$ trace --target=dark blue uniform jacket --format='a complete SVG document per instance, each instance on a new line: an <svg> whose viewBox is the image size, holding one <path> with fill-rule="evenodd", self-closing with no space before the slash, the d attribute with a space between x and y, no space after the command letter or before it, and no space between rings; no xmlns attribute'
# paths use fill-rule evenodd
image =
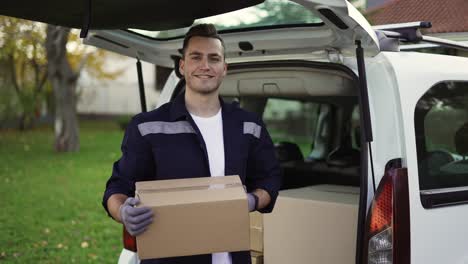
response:
<svg viewBox="0 0 468 264"><path fill-rule="evenodd" d="M122 156L118 161L114 163L112 175L107 183L103 199L103 205L107 211L107 200L112 194L119 193L129 196L135 196L135 181L172 179L181 178L206 177L210 176L209 162L205 143L199 130L185 107L184 94L180 94L173 102L168 103L153 111L136 115L128 126L121 146ZM258 188L266 190L272 198L270 205L260 211L264 213L272 212L280 186L280 171L279 164L275 156L273 144L263 122L254 114L243 110L235 103L229 104L220 99L222 110L225 156L225 175L239 175L248 192ZM144 263L179 264L211 264L211 254L193 256L161 259L142 262ZM250 263L250 252L232 252L233 264L243 264Z"/></svg>

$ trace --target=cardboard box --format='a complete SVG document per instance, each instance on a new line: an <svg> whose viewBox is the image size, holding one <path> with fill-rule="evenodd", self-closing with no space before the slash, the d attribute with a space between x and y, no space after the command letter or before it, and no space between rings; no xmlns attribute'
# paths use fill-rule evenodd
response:
<svg viewBox="0 0 468 264"><path fill-rule="evenodd" d="M264 214L264 259L266 263L271 264L296 263L300 264L305 263L336 264L353 263L355 258L358 212L359 188L346 186L321 185L281 191L279 195L274 209L271 214Z"/></svg>
<svg viewBox="0 0 468 264"><path fill-rule="evenodd" d="M260 252L251 252L251 260L252 264L263 264L263 254Z"/></svg>
<svg viewBox="0 0 468 264"><path fill-rule="evenodd" d="M256 211L250 213L250 249L254 251L261 252L259 253L263 252L263 216L260 212Z"/></svg>
<svg viewBox="0 0 468 264"><path fill-rule="evenodd" d="M154 221L144 233L137 237L137 248L140 259L162 258L166 257L183 256L221 252L249 250L249 219L247 199L243 186L238 176L225 176L221 177L211 177L184 179L136 182L136 194L141 202L139 206L147 206L152 208L154 213Z"/></svg>
<svg viewBox="0 0 468 264"><path fill-rule="evenodd" d="M251 229L253 227L263 229L263 216L260 212L256 211L249 213L250 219L250 225Z"/></svg>
<svg viewBox="0 0 468 264"><path fill-rule="evenodd" d="M263 252L263 229L256 227L251 227L250 230L250 250L261 252Z"/></svg>

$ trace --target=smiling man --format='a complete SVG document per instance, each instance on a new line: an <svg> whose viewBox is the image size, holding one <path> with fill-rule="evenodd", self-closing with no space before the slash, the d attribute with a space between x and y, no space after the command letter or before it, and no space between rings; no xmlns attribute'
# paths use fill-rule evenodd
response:
<svg viewBox="0 0 468 264"><path fill-rule="evenodd" d="M103 199L103 206L116 221L123 223L130 234L137 236L144 232L149 224L153 222L157 223L157 218L148 207L135 208L139 201L134 198L136 181L202 177L221 177L225 175L239 175L246 188L249 211L272 212L280 186L280 171L278 162L275 157L273 144L263 122L254 114L240 109L237 104L229 104L224 102L219 95L219 88L227 71L224 43L212 24L201 24L191 28L185 36L179 70L185 80L185 91L172 102L168 103L153 111L135 116L127 129L122 144L122 156L114 165L112 175L107 183ZM246 252L225 252L203 255L147 260L141 263L178 264L243 264L250 263L250 253Z"/></svg>

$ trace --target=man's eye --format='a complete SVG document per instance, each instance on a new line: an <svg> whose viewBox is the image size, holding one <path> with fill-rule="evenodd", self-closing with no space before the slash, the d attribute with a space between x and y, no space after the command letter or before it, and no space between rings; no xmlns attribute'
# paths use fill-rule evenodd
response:
<svg viewBox="0 0 468 264"><path fill-rule="evenodd" d="M198 56L194 56L190 58L193 60L199 60L202 58Z"/></svg>
<svg viewBox="0 0 468 264"><path fill-rule="evenodd" d="M219 62L220 60L220 58L218 57L213 57L209 59L214 62Z"/></svg>

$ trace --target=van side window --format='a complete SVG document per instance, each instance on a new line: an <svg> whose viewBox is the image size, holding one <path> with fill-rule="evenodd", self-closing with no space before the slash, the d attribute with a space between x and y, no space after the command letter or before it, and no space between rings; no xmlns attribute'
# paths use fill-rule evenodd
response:
<svg viewBox="0 0 468 264"><path fill-rule="evenodd" d="M416 106L415 113L415 128L418 164L420 189L425 190L468 186L468 82L454 81L445 81L437 84L430 89L421 97Z"/></svg>
<svg viewBox="0 0 468 264"><path fill-rule="evenodd" d="M269 98L266 103L265 109L263 115L263 119L268 128L274 143L285 142L295 143L301 151L303 156L307 157L310 153L313 147L314 134L316 126L319 107L319 103L301 101L288 99L283 99Z"/></svg>

